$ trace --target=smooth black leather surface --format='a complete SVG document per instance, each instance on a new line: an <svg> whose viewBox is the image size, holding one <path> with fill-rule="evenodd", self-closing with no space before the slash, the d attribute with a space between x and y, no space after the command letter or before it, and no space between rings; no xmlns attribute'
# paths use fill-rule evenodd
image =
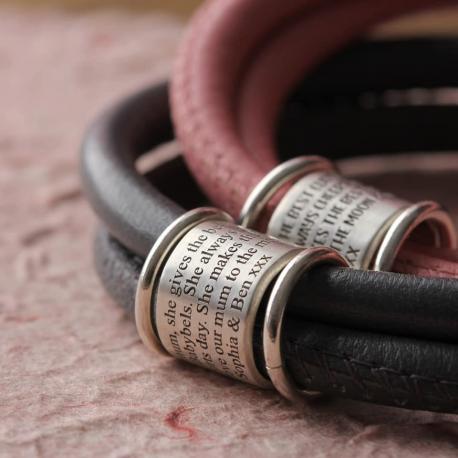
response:
<svg viewBox="0 0 458 458"><path fill-rule="evenodd" d="M93 208L108 227L111 233L133 252L142 255L146 255L156 239L168 225L183 213L182 209L171 200L158 191L143 177L136 170L135 161L139 156L154 147L174 138L169 113L167 89L165 84L147 89L127 99L121 106L117 106L103 115L98 121L91 125L82 148L80 169L84 190Z"/></svg>
<svg viewBox="0 0 458 458"><path fill-rule="evenodd" d="M336 159L349 156L416 151L438 151L457 150L456 124L458 106L436 106L438 102L434 88L458 88L458 39L420 39L356 43L324 62L293 91L284 106L277 123L277 142L279 154L284 160L298 154L319 154ZM386 92L390 90L397 91L397 106L390 108L386 105L394 102ZM363 104L369 105L373 108L359 109Z"/></svg>
<svg viewBox="0 0 458 458"><path fill-rule="evenodd" d="M303 81L291 94L280 114L277 126L277 147L281 158L286 159L298 154L316 154L337 159L344 157L383 153L383 154L413 151L438 151L457 150L456 124L458 106L438 106L434 88L458 88L458 39L419 39L413 40L398 40L355 43L324 62ZM395 102L387 94L387 90L396 90L398 94L397 107L393 109L385 105ZM365 104L373 108L360 109ZM424 107L410 106L421 103Z"/></svg>
<svg viewBox="0 0 458 458"><path fill-rule="evenodd" d="M458 412L458 346L450 344L359 331L341 326L337 327L315 321L312 316L308 321L304 316L298 317L290 307L283 332L284 337L283 348L288 368L298 384L305 389L318 390L327 394L400 407L449 412ZM125 308L129 316L133 315L135 289L142 263L139 257L130 253L103 230L99 230L95 244L95 257L98 274L110 295ZM342 275L342 269L320 267L321 272L314 272L310 277L304 277L300 284L308 291L313 290L320 275L326 275L328 279ZM255 353L259 368L263 365L260 333L256 332L254 343Z"/></svg>
<svg viewBox="0 0 458 458"><path fill-rule="evenodd" d="M458 114L458 106L415 106L379 107L368 110L363 110L353 107L341 107L333 110L328 108L312 108L297 102L291 102L284 110L279 122L278 147L281 157L285 160L296 156L298 151L302 154L317 154L337 159L374 154L393 154L401 152L423 152L456 151L458 140L456 133Z"/></svg>
<svg viewBox="0 0 458 458"><path fill-rule="evenodd" d="M370 41L354 43L320 64L318 68L308 76L292 93L291 100L301 101L310 105L339 104L344 99L351 103L350 98L369 92L380 92L390 89L399 89L453 87L458 83L458 40L454 38L413 38L413 39Z"/></svg>

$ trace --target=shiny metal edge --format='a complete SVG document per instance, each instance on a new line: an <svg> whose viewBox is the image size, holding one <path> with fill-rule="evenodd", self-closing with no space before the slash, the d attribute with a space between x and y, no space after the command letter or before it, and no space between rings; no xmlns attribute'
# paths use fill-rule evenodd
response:
<svg viewBox="0 0 458 458"><path fill-rule="evenodd" d="M143 266L139 279L136 293L135 304L135 320L137 331L143 343L150 351L168 354L161 343L153 322L151 310L151 302L162 267L169 254L174 248L183 235L199 223L209 220L233 221L232 217L226 213L215 208L207 207L202 207L190 211L186 213L172 223L161 235L153 246L148 255Z"/></svg>
<svg viewBox="0 0 458 458"><path fill-rule="evenodd" d="M270 171L253 189L242 207L238 221L239 226L250 228L254 228L263 210L271 198L288 182L301 177L312 172L330 170L335 170L334 165L326 159L320 156L301 156L282 163Z"/></svg>
<svg viewBox="0 0 458 458"><path fill-rule="evenodd" d="M267 371L272 383L279 393L291 401L302 400L304 396L317 396L318 392L303 390L299 388L288 373L283 357L281 345L283 323L288 301L293 289L297 282L304 273L315 266L321 264L333 264L349 268L347 261L335 250L324 247L318 247L304 250L291 260L289 264L282 271L274 285L268 302L263 329L263 350Z"/></svg>
<svg viewBox="0 0 458 458"><path fill-rule="evenodd" d="M373 263L372 269L378 271L390 271L398 253L403 244L417 227L421 224L427 222L435 233L435 246L439 247L455 249L457 246L457 235L455 226L451 217L437 202L431 201L423 201L411 205L399 213L391 223L381 242Z"/></svg>

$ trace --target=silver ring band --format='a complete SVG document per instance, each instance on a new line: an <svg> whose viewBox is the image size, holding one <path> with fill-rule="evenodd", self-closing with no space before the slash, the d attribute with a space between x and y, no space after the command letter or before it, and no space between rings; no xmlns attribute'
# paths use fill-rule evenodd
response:
<svg viewBox="0 0 458 458"><path fill-rule="evenodd" d="M135 301L135 319L137 331L142 341L149 350L167 354L160 340L152 318L152 313L151 309L153 296L156 292L159 278L164 262L183 235L196 225L204 221L210 220L229 221L234 221L228 214L214 208L198 208L184 214L170 225L161 235L152 248L145 262L140 275L138 283Z"/></svg>
<svg viewBox="0 0 458 458"><path fill-rule="evenodd" d="M267 388L271 386L270 381L258 367L253 346L255 325L258 309L269 288L286 265L299 253L301 249L268 236L236 225L228 215L217 210L205 208L188 212L168 227L153 247L144 265L137 289L135 315L138 333L149 350L158 351L257 386Z"/></svg>
<svg viewBox="0 0 458 458"><path fill-rule="evenodd" d="M342 254L351 266L356 269L391 270L397 254L403 244L415 230L418 236L423 228L423 242L429 246L452 248L456 248L457 240L456 231L452 219L440 205L431 201L412 203L341 176L334 170L329 162L318 157L309 157L305 156L288 161L275 168L254 188L242 210L240 218L241 224L250 227L256 226L262 211L273 196L290 181L296 180L283 196L271 215L267 228L268 234L286 242L304 247L328 246Z"/></svg>
<svg viewBox="0 0 458 458"><path fill-rule="evenodd" d="M259 233L235 225L228 214L212 208L200 208L185 214L167 228L151 249L141 273L136 293L135 316L138 333L148 349L170 355L266 389L272 385L287 398L294 399L301 394L314 394L299 390L290 379L282 361L281 332L286 306L292 289L301 275L317 264L330 263L348 267L347 261L334 250L323 247L304 250ZM263 323L263 349L269 380L258 368L253 349L254 329L258 308L272 283L273 288L269 298Z"/></svg>
<svg viewBox="0 0 458 458"><path fill-rule="evenodd" d="M457 245L457 237L453 221L450 216L438 203L431 201L424 201L412 205L400 212L391 224L380 245L372 268L377 271L387 271L391 270L392 266L401 247L411 234L416 229L423 223L427 223L432 235L431 246L455 249Z"/></svg>
<svg viewBox="0 0 458 458"><path fill-rule="evenodd" d="M281 344L283 323L287 304L292 291L300 277L310 269L319 264L334 264L345 267L349 267L347 261L334 250L323 247L306 249L296 256L282 271L274 285L268 302L263 329L263 349L267 372L275 388L285 397L294 402L305 395L315 395L319 393L299 389L289 375L283 360Z"/></svg>
<svg viewBox="0 0 458 458"><path fill-rule="evenodd" d="M301 156L282 163L270 171L255 187L251 192L244 204L241 210L238 222L241 226L249 228L255 228L258 219L269 200L286 184L296 179L313 172L328 170L334 170L334 166L331 162L324 158L319 156Z"/></svg>

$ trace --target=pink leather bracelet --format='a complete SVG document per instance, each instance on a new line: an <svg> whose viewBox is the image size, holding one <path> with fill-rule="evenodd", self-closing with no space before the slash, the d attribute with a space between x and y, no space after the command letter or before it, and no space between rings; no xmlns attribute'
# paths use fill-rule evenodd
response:
<svg viewBox="0 0 458 458"><path fill-rule="evenodd" d="M172 83L172 108L177 135L181 141L188 164L202 187L218 206L237 216L250 191L277 162L274 144L274 125L279 108L288 91L308 70L335 51L376 24L397 15L454 2L430 0L408 0L401 2L394 0L369 1L271 0L221 0L206 2L192 22L179 54ZM437 276L458 276L458 266L454 261L456 254L428 250L421 252L405 249L399 255L393 270L401 272Z"/></svg>

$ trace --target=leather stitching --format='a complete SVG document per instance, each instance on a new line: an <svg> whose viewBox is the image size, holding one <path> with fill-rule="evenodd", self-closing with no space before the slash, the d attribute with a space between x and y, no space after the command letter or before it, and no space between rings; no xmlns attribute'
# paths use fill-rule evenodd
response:
<svg viewBox="0 0 458 458"><path fill-rule="evenodd" d="M174 113L179 136L183 141L187 155L188 162L204 188L214 197L216 204L224 206L231 214L237 214L240 200L248 193L250 186L248 182L237 180L233 162L227 160L231 156L227 150L222 151L217 136L205 126L204 119L194 96L191 84L194 71L194 50L198 49L201 38L205 36L205 30L211 22L212 16L217 10L212 3L207 2L197 15L182 48L177 64L172 92ZM432 276L436 273L445 276L456 277L458 273L406 260L400 260L398 264L399 270L411 273L420 273L427 276ZM236 153L241 148L237 145L233 145L231 149ZM224 202L220 200L225 194L228 198ZM208 170L212 170L213 175L209 175ZM208 154L203 154L199 151L206 151Z"/></svg>
<svg viewBox="0 0 458 458"><path fill-rule="evenodd" d="M333 387L345 392L344 385L336 383L336 375L340 372L330 368L328 358L331 357L339 359L343 361L347 368L351 368L345 375L349 376L353 382L358 388L365 387L367 388L359 371L358 365L367 368L376 379L370 382L378 384L381 389L391 393L394 402L399 405L402 401L394 399L394 393L402 391L406 394L415 394L419 399L424 398L453 401L458 399L458 394L454 394L450 393L449 388L453 387L458 389L458 381L429 377L413 373L404 373L394 369L363 361L358 360L346 354L329 352L319 348L301 343L293 344L295 353L302 366L306 361L303 361L304 353L299 351L299 347L315 353L319 357L317 358L318 364L328 375L330 380L334 380ZM404 382L405 388L393 387L389 380L390 375L397 377ZM427 393L421 387L421 383L427 383L435 390L437 394ZM365 393L366 399L370 392L365 389Z"/></svg>

